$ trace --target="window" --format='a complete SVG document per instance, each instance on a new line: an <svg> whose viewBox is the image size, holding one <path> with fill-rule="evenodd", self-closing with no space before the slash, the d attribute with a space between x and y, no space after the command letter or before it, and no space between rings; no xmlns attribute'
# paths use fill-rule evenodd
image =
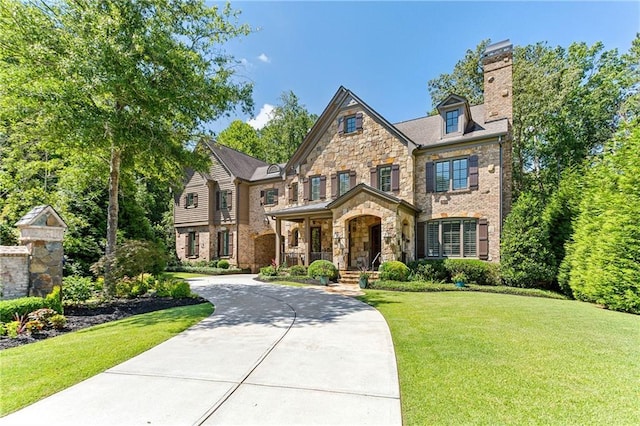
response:
<svg viewBox="0 0 640 426"><path fill-rule="evenodd" d="M345 118L345 133L352 133L356 131L356 117L357 116L353 115Z"/></svg>
<svg viewBox="0 0 640 426"><path fill-rule="evenodd" d="M273 205L278 203L278 190L274 188L270 189L268 189L264 191L264 204L267 205Z"/></svg>
<svg viewBox="0 0 640 426"><path fill-rule="evenodd" d="M185 199L185 208L193 208L197 207L198 197L197 193L187 193Z"/></svg>
<svg viewBox="0 0 640 426"><path fill-rule="evenodd" d="M232 191L216 191L216 210L227 210L231 208L232 202Z"/></svg>
<svg viewBox="0 0 640 426"><path fill-rule="evenodd" d="M218 232L218 256L220 257L229 256L230 236L228 230Z"/></svg>
<svg viewBox="0 0 640 426"><path fill-rule="evenodd" d="M310 200L319 200L320 198L320 193L321 177L319 176L314 176L310 178Z"/></svg>
<svg viewBox="0 0 640 426"><path fill-rule="evenodd" d="M338 133L342 135L342 134L346 134L353 133L360 131L363 127L363 113L359 112L358 113L350 115L340 117L338 120Z"/></svg>
<svg viewBox="0 0 640 426"><path fill-rule="evenodd" d="M290 193L290 202L294 203L298 201L298 183L296 182L291 184Z"/></svg>
<svg viewBox="0 0 640 426"><path fill-rule="evenodd" d="M458 132L459 128L458 121L459 123L459 109L448 111L445 113L446 125L446 134Z"/></svg>
<svg viewBox="0 0 640 426"><path fill-rule="evenodd" d="M198 236L196 232L189 232L187 236L187 238L186 253L187 257L194 257L198 256Z"/></svg>
<svg viewBox="0 0 640 426"><path fill-rule="evenodd" d="M447 219L449 220L432 221L427 223L426 231L427 235L426 241L427 245L427 257L478 257L477 220L472 219L456 220Z"/></svg>
<svg viewBox="0 0 640 426"><path fill-rule="evenodd" d="M389 166L382 166L378 168L378 189L384 192L390 192L392 187L391 182L391 174L392 168L389 164Z"/></svg>
<svg viewBox="0 0 640 426"><path fill-rule="evenodd" d="M340 172L342 173L338 173L338 192L337 196L340 196L347 192L350 188L350 173L348 172Z"/></svg>
<svg viewBox="0 0 640 426"><path fill-rule="evenodd" d="M451 190L458 190L468 188L468 161L465 157L464 159L459 159L443 161L435 163L436 187L436 192L443 192Z"/></svg>

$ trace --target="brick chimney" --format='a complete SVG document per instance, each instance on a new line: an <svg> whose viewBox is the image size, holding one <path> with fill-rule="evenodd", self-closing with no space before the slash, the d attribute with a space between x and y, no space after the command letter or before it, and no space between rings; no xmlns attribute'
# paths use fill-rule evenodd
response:
<svg viewBox="0 0 640 426"><path fill-rule="evenodd" d="M504 118L508 118L510 124L512 121L512 101L513 97L512 88L512 64L513 60L512 53L512 45L508 39L488 46L483 54L482 58L484 70L484 92L485 114L485 122L493 121Z"/></svg>

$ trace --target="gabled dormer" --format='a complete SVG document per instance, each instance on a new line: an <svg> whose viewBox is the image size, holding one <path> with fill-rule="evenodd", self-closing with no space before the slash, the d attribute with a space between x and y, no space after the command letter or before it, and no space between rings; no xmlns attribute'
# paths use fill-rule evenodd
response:
<svg viewBox="0 0 640 426"><path fill-rule="evenodd" d="M459 136L464 135L469 124L473 122L471 115L469 104L466 98L457 95L451 94L440 103L436 107L441 118L441 138L445 138L453 136Z"/></svg>

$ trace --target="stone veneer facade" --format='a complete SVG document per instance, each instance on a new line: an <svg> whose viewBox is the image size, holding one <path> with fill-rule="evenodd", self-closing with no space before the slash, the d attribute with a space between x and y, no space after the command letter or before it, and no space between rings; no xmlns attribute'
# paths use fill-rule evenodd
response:
<svg viewBox="0 0 640 426"><path fill-rule="evenodd" d="M308 265L315 255L330 258L340 269L370 267L378 252L382 261L398 259L407 262L418 258L418 244L424 244L426 236L417 234L430 221L451 218L476 220L489 246L477 258L499 262L502 221L509 211L511 200L511 177L512 63L510 47L502 43L484 56L486 101L483 108L470 107L464 98L453 96L442 105L441 115L417 120L423 128L412 128L409 122L391 124L348 90L340 88L294 155L286 164L268 166L279 172L274 175L256 170L248 175L238 165L244 154L236 153L225 159L213 150L214 166L210 174L209 188L233 182L236 200L230 222L224 225L233 231L234 251L230 259L236 265L256 271L272 262ZM477 157L477 188L442 192L428 192L427 187L427 164L449 159ZM220 221L210 214L207 223L188 223L187 219L176 220L176 232L180 234L186 225L203 225L198 230L213 237L200 238L200 258L215 258L214 236ZM443 134L445 111L460 107L463 121L456 134ZM377 174L380 166L392 166L392 189L385 192L377 188ZM336 174L349 171L349 191L338 196L333 188ZM307 182L313 176L321 176L321 199L310 200ZM277 203L265 204L264 191L278 190ZM188 183L184 193L202 188L203 179L193 177L193 184ZM343 127L348 117L356 117L356 130L347 132ZM319 228L321 238L312 249L312 228ZM178 257L184 259L183 239L177 238ZM212 196L209 192L207 209L211 212ZM296 185L298 189L294 197L291 192ZM209 250L203 247L209 241Z"/></svg>

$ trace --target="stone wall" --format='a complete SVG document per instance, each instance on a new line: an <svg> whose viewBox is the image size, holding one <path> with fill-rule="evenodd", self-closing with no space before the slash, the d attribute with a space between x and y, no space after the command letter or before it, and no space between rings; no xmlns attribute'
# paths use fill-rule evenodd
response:
<svg viewBox="0 0 640 426"><path fill-rule="evenodd" d="M30 288L29 295L33 296L44 297L52 291L53 287L62 285L63 263L63 250L62 241L45 241L40 240L29 243L31 254L29 269Z"/></svg>
<svg viewBox="0 0 640 426"><path fill-rule="evenodd" d="M0 246L0 299L12 299L27 296L29 288L29 251L27 247L23 246Z"/></svg>

